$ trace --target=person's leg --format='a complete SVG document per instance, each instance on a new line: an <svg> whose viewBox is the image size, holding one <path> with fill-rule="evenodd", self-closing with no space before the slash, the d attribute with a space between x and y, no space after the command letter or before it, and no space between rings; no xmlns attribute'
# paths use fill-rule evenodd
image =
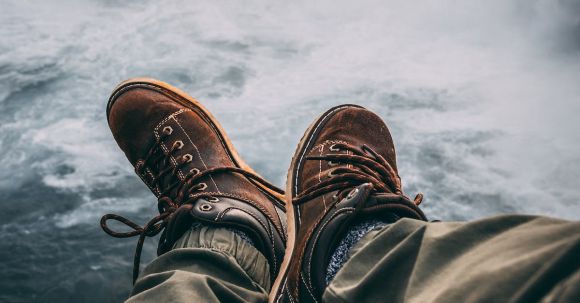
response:
<svg viewBox="0 0 580 303"><path fill-rule="evenodd" d="M417 195L412 201L404 194L397 170L394 145L387 126L377 115L359 106L346 104L329 109L313 122L300 141L288 172L286 209L288 228L287 251L278 276L272 288L269 300L276 303L287 302L320 302L326 287L329 264L344 259L333 253L341 249L341 240L348 238L348 242L353 243L361 233L394 222L403 217L424 220L428 219L418 207L423 195ZM357 225L358 230L348 230Z"/></svg>
<svg viewBox="0 0 580 303"><path fill-rule="evenodd" d="M288 233L287 251L278 276L270 294L270 302L446 302L532 302L540 300L578 302L571 299L578 296L580 224L553 219L527 216L503 216L467 223L431 223L419 207L422 201L422 193L412 200L404 194L396 163L395 146L387 126L381 118L360 106L346 104L329 109L315 120L307 130L297 148L288 173L287 184L287 211Z"/></svg>
<svg viewBox="0 0 580 303"><path fill-rule="evenodd" d="M267 259L247 241L228 229L202 226L194 227L177 241L171 251L159 257L146 267L137 281L128 302L266 302L270 288L270 278L269 267Z"/></svg>
<svg viewBox="0 0 580 303"><path fill-rule="evenodd" d="M466 223L454 222L439 222L433 223L409 219L402 219L379 230L371 231L352 248L349 258L326 289L322 300L326 302L538 302L580 302L580 223L543 217L506 215Z"/></svg>
<svg viewBox="0 0 580 303"><path fill-rule="evenodd" d="M255 173L238 155L216 119L197 101L177 88L153 79L134 79L123 82L114 90L107 107L107 117L113 136L135 169L137 174L156 196L158 214L142 227L120 215L108 214L102 217L101 226L107 234L119 238L139 236L135 253L133 276L134 286L131 302L155 301L159 302L262 301L278 271L284 255L286 234L283 192ZM145 238L159 234L158 258L139 276L140 255ZM112 230L108 225L110 219L125 224L133 230L123 232Z"/></svg>

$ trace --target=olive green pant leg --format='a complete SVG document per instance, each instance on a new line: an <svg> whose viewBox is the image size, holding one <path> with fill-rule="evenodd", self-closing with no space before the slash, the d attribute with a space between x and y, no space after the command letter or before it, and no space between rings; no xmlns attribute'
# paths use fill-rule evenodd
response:
<svg viewBox="0 0 580 303"><path fill-rule="evenodd" d="M466 223L456 222L441 222L433 223L404 219L366 235L351 251L351 256L324 292L323 302L446 302L580 302L580 223L535 216L505 215Z"/></svg>
<svg viewBox="0 0 580 303"><path fill-rule="evenodd" d="M267 302L270 285L269 267L266 258L251 245L230 230L219 228L197 227L188 232L175 244L174 249L160 256L145 268L134 286L131 296L127 301L132 303L141 302Z"/></svg>

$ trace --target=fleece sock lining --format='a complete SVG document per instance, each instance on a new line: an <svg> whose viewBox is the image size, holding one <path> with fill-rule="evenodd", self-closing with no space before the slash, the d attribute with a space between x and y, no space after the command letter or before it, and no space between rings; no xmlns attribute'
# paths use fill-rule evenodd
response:
<svg viewBox="0 0 580 303"><path fill-rule="evenodd" d="M327 287L350 256L350 251L365 235L371 231L379 229L390 223L378 220L368 220L370 221L365 221L350 227L349 229L331 256L329 264L327 268L326 276L325 277Z"/></svg>

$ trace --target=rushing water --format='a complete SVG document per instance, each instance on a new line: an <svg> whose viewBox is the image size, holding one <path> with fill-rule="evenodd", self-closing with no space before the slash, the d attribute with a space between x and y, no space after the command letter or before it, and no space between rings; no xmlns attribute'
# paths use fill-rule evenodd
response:
<svg viewBox="0 0 580 303"><path fill-rule="evenodd" d="M281 186L296 143L311 120L328 107L342 103L359 103L379 113L389 124L398 147L400 171L407 193L425 192L424 210L432 217L447 220L472 219L499 213L533 213L580 220L580 2L575 0L463 1L315 1L156 1L72 0L48 1L0 0L0 206L0 302L118 302L129 294L134 241L109 238L97 226L101 214L118 211L143 223L155 213L154 198L136 176L110 135L105 118L105 105L111 89L124 78L147 75L172 83L196 96L219 118L243 157L264 176ZM148 240L144 260L153 259L155 240Z"/></svg>

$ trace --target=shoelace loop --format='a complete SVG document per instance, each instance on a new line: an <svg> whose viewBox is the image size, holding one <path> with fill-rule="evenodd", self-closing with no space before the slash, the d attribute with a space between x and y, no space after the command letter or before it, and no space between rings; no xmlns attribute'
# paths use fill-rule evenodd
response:
<svg viewBox="0 0 580 303"><path fill-rule="evenodd" d="M386 159L367 145L362 145L360 150L350 144L340 143L336 143L331 146L330 150L334 152L342 150L350 152L349 154L336 154L332 153L318 156L308 156L304 158L307 160L315 160L330 161L336 164L348 165L333 169L328 176L328 178L299 193L293 200L293 204L302 204L318 196L323 195L338 190L340 198L345 195L346 189L351 189L361 184L368 183L372 184L375 193L393 193L399 195L403 195L400 177ZM415 196L414 203L416 207L423 201L423 194L420 193Z"/></svg>
<svg viewBox="0 0 580 303"><path fill-rule="evenodd" d="M180 168L192 161L191 155L184 157L174 166L170 160L171 156L176 150L183 148L183 144L174 144L168 152L163 151L160 144L173 132L165 127L160 137L151 147L141 166L137 168L138 173L144 174L147 168L155 167L158 173L149 180L151 188L158 188L160 193L157 204L160 215L155 216L142 227L130 220L122 216L114 214L105 214L100 221L101 228L112 237L125 238L139 236L134 258L133 275L133 284L139 276L141 255L145 238L155 236L165 229L171 219L171 215L181 206L194 203L201 198L216 200L216 196L203 192L208 184L198 182L203 178L212 175L223 173L237 173L255 181L278 193L285 193L256 174L238 167L226 166L209 168L205 170L193 169L181 180L177 177L177 173ZM125 232L118 232L111 229L107 223L111 219L127 226L133 230ZM176 180L163 187L164 178L171 178ZM177 193L173 199L168 196L175 187ZM165 242L165 234L161 235L160 244ZM196 193L193 191L201 191Z"/></svg>

